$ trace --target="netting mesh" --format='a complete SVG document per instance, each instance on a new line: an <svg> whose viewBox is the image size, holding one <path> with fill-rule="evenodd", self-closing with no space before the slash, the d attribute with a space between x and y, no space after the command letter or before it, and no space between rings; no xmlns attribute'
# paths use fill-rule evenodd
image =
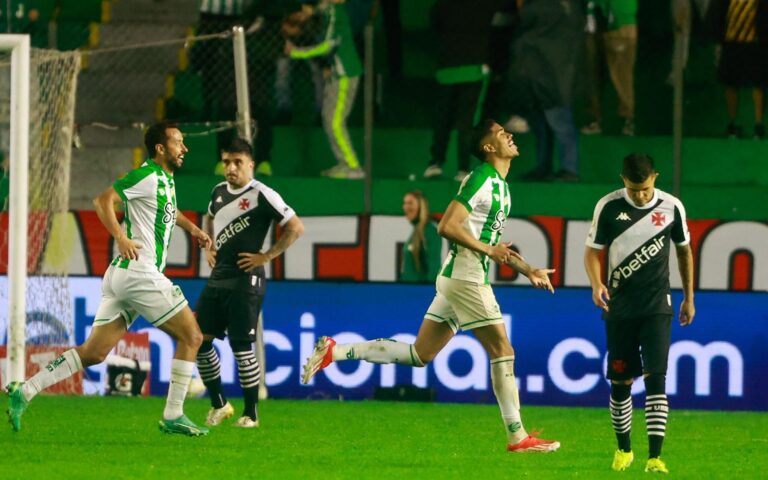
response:
<svg viewBox="0 0 768 480"><path fill-rule="evenodd" d="M72 317L67 275L74 226L68 222L70 165L76 88L80 59L77 53L33 49L31 55L30 77L29 182L27 248L27 269L29 277L26 288L28 344L68 345L74 342ZM9 171L10 102L11 65L9 52L0 55L0 144L3 160L3 175L6 186L14 180L14 172ZM0 216L0 343L5 343L8 318L8 256L9 238L8 219L9 199L5 195Z"/></svg>

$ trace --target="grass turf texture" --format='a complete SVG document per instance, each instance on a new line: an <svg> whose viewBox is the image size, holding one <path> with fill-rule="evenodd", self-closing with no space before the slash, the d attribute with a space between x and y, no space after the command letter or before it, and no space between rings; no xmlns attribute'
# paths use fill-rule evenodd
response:
<svg viewBox="0 0 768 480"><path fill-rule="evenodd" d="M623 474L609 470L615 444L607 409L579 408L523 407L526 428L546 427L543 437L560 440L561 450L550 454L511 454L505 452L505 437L496 405L482 405L270 400L260 404L261 429L238 429L230 425L236 416L201 439L163 434L157 428L164 398L37 397L23 417L22 432L14 433L7 424L0 432L0 472L13 478L206 479L252 478L484 478L488 479L528 477L539 480L569 478L648 478L643 472L647 451L642 411L636 407L633 427L634 464ZM663 456L674 478L765 478L763 469L768 463L768 415L759 413L688 411L672 411ZM195 421L202 422L208 407L207 400L188 400L184 411ZM233 402L239 410L241 400Z"/></svg>

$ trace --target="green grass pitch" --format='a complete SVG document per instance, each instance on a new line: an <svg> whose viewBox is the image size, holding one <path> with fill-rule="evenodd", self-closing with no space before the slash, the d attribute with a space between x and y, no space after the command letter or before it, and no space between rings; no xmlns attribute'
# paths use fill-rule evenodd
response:
<svg viewBox="0 0 768 480"><path fill-rule="evenodd" d="M637 459L628 472L618 473L609 470L615 445L607 408L523 407L526 429L545 428L543 437L559 439L561 450L550 454L510 454L505 452L505 437L496 405L421 404L413 403L267 400L260 405L261 428L253 430L236 429L230 422L214 429L208 437L194 438L161 434L157 426L164 398L40 397L34 400L23 419L22 432L14 433L7 424L0 432L0 478L90 479L193 479L286 478L359 479L364 478L493 479L525 477L538 480L572 478L648 478L643 471L647 449L642 411L636 407L632 441ZM723 479L768 479L768 415L763 413L679 411L672 410L663 454L673 478ZM206 400L187 400L186 413L194 420L202 422L208 407Z"/></svg>

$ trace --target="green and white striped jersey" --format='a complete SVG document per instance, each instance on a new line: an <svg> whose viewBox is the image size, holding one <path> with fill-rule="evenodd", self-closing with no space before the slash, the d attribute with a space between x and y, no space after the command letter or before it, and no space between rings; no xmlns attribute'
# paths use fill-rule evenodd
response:
<svg viewBox="0 0 768 480"><path fill-rule="evenodd" d="M463 226L473 237L486 244L495 245L499 243L506 220L510 212L511 201L508 185L495 168L486 162L473 170L471 174L464 179L458 193L454 198L468 209L469 215ZM478 283L488 283L489 257L451 242L450 251L443 264L441 276Z"/></svg>
<svg viewBox="0 0 768 480"><path fill-rule="evenodd" d="M128 238L141 244L142 248L138 252L139 260L130 260L116 257L111 264L123 268L141 271L161 271L165 269L167 254L173 228L176 222L176 199L174 179L152 160L148 159L138 168L133 170L122 178L113 183L113 187L125 204L125 225Z"/></svg>

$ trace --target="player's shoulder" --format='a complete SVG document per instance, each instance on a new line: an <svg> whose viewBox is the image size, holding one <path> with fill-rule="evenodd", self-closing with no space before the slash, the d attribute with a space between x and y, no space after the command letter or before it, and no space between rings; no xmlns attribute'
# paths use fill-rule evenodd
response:
<svg viewBox="0 0 768 480"><path fill-rule="evenodd" d="M152 167L146 160L143 164L127 172L124 176L120 177L117 181L126 186L134 185L148 178L156 178L157 173L155 168Z"/></svg>
<svg viewBox="0 0 768 480"><path fill-rule="evenodd" d="M479 190L491 178L493 178L495 170L487 163L484 162L475 168L463 179L459 189L460 192L473 194Z"/></svg>
<svg viewBox="0 0 768 480"><path fill-rule="evenodd" d="M596 212L600 212L608 207L621 204L625 201L624 193L624 189L617 189L607 194L600 198L596 204L595 208Z"/></svg>
<svg viewBox="0 0 768 480"><path fill-rule="evenodd" d="M269 199L282 198L278 192L274 189L260 181L254 179L250 181L254 192Z"/></svg>
<svg viewBox="0 0 768 480"><path fill-rule="evenodd" d="M221 194L227 190L227 185L228 185L227 181L222 181L215 185L212 189L212 196L217 194Z"/></svg>
<svg viewBox="0 0 768 480"><path fill-rule="evenodd" d="M684 211L684 207L681 200L675 196L667 192L663 191L659 189L656 189L659 200L663 202L668 202L674 205L679 211Z"/></svg>

